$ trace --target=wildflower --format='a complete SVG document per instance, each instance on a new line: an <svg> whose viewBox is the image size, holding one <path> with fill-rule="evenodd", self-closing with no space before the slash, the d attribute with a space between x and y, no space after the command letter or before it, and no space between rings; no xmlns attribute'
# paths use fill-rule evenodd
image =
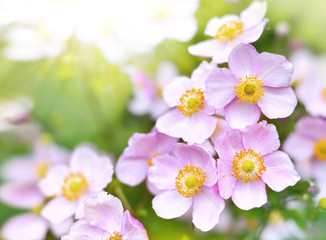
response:
<svg viewBox="0 0 326 240"><path fill-rule="evenodd" d="M178 77L164 89L163 94L164 99L170 107L176 107L169 111L159 118L156 123L156 126L159 131L173 137L181 138L189 144L192 144L196 143L201 144L213 134L217 123L217 118L213 116L215 109L207 104L204 96L204 92L205 87L203 83L206 77L217 67L211 64L208 68L205 64L201 64L194 72L191 78L183 77ZM199 79L198 77L204 77Z"/></svg>
<svg viewBox="0 0 326 240"><path fill-rule="evenodd" d="M179 217L183 215L190 209L192 209L192 221L197 229L204 231L209 231L218 223L219 217L225 206L224 201L219 195L217 189L217 170L215 160L207 153L199 147L179 143L174 146L171 155L166 154L157 156L153 160L155 165L149 171L149 181L158 189L162 191L153 198L153 208L158 216L167 219Z"/></svg>
<svg viewBox="0 0 326 240"><path fill-rule="evenodd" d="M261 111L267 117L271 119L278 118L284 118L290 115L293 111L297 103L296 95L290 86L291 77L293 70L293 66L283 56L264 52L260 54L256 51L254 47L248 44L239 44L231 53L229 57L229 69L223 68L219 68L213 71L206 81L206 91L203 93L208 104L218 109L224 108L225 118L231 128L237 128L242 129L247 125L255 124L259 120Z"/></svg>
<svg viewBox="0 0 326 240"><path fill-rule="evenodd" d="M53 223L59 223L74 215L78 219L84 215L84 200L90 196L95 195L103 190L112 179L113 171L113 166L110 158L103 156L98 156L91 147L83 146L79 146L73 153L71 158L69 167L64 165L57 165L49 169L47 176L41 181L39 185L43 193L48 197L55 197L48 202L42 210L41 215Z"/></svg>
<svg viewBox="0 0 326 240"><path fill-rule="evenodd" d="M226 199L232 197L232 201L241 209L246 210L261 206L267 202L267 197L265 187L265 183L274 191L279 192L289 186L295 185L300 178L287 154L277 150L280 145L278 134L274 125L266 123L266 120L254 125L248 126L242 131L235 129L230 130L225 137L216 147L217 153L219 154L218 165L218 179L220 195Z"/></svg>
<svg viewBox="0 0 326 240"><path fill-rule="evenodd" d="M208 22L205 30L205 34L211 37L214 37L214 39L207 40L199 43L188 48L189 52L195 56L208 57L212 57L214 62L219 63L227 62L230 53L239 43L251 43L258 40L262 33L268 20L264 18L266 12L267 4L266 2L254 1L249 7L240 14L240 17L235 15L227 15L221 18L214 17Z"/></svg>
<svg viewBox="0 0 326 240"><path fill-rule="evenodd" d="M132 217L127 209L124 213L121 201L117 198L104 192L103 192L94 197L90 198L85 201L85 217L73 224L68 235L62 237L63 240L83 239L106 239L119 240L126 239L148 240L147 232L143 226L139 221Z"/></svg>

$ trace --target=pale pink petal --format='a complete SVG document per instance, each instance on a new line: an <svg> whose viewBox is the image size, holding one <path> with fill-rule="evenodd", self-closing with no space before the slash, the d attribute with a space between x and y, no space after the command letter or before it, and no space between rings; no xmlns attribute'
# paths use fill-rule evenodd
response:
<svg viewBox="0 0 326 240"><path fill-rule="evenodd" d="M163 97L165 101L168 105L169 107L173 107L177 106L183 94L185 94L187 90L191 90L192 89L192 85L191 80L187 77L177 77L164 88L163 93Z"/></svg>
<svg viewBox="0 0 326 240"><path fill-rule="evenodd" d="M293 64L287 61L285 57L281 55L268 53L264 52L257 57L255 66L254 71L257 75L258 79L263 80L264 86L269 87L288 87L290 84L293 71Z"/></svg>
<svg viewBox="0 0 326 240"><path fill-rule="evenodd" d="M263 19L266 13L267 7L267 2L263 1L253 1L249 6L249 7L242 11L240 15L241 21L243 21L244 24L246 28L254 26L260 23Z"/></svg>
<svg viewBox="0 0 326 240"><path fill-rule="evenodd" d="M123 213L123 221L121 229L121 233L123 234L123 239L126 240L148 240L148 238L146 230L140 222L136 219L132 217L128 210Z"/></svg>
<svg viewBox="0 0 326 240"><path fill-rule="evenodd" d="M262 20L259 24L248 29L245 29L243 33L237 36L236 37L234 41L240 44L241 43L250 43L255 42L259 39L263 32L268 21L267 19Z"/></svg>
<svg viewBox="0 0 326 240"><path fill-rule="evenodd" d="M266 121L262 121L257 124L249 126L246 127L243 131L243 141L244 147L245 149L249 149L249 148L262 155L264 155L272 152L276 150L280 147L280 143L278 133L276 127L272 124L267 124L267 122Z"/></svg>
<svg viewBox="0 0 326 240"><path fill-rule="evenodd" d="M70 229L70 228L73 224L74 223L74 219L72 218L68 218L68 219L60 223L56 224L51 224L50 229L51 227L51 231L55 237L59 238L68 233Z"/></svg>
<svg viewBox="0 0 326 240"><path fill-rule="evenodd" d="M193 198L192 197L188 198L185 197L180 194L175 190L169 190L171 191L166 191L162 192L155 196L152 202L152 205L154 210L158 216L162 218L169 219L176 218L181 216L187 212L191 206L193 202Z"/></svg>
<svg viewBox="0 0 326 240"><path fill-rule="evenodd" d="M242 133L240 130L236 129L231 129L231 130L227 132L223 140L218 143L215 147L217 152L219 156L219 158L223 159L223 161L233 161L234 155L244 149L242 141Z"/></svg>
<svg viewBox="0 0 326 240"><path fill-rule="evenodd" d="M78 172L82 173L86 177L89 188L93 191L100 191L107 186L108 183L112 181L113 169L112 161L109 157L103 156L99 156L92 148L85 146L80 146L73 152L72 157L70 164L71 171L75 173Z"/></svg>
<svg viewBox="0 0 326 240"><path fill-rule="evenodd" d="M121 156L118 161L116 167L116 175L120 182L121 182L130 186L135 186L139 184L143 181L144 181L147 175L148 167L148 162L149 158L147 159L141 159Z"/></svg>
<svg viewBox="0 0 326 240"><path fill-rule="evenodd" d="M249 210L253 208L257 208L260 207L266 203L267 203L267 196L265 188L265 184L262 180L251 182L243 183L239 180L238 180L235 187L232 197L232 200L236 206L243 210Z"/></svg>
<svg viewBox="0 0 326 240"><path fill-rule="evenodd" d="M221 44L219 43L222 49L215 53L212 59L215 63L222 64L220 63L228 62L228 57L229 59L230 54L235 47L239 44L236 40L234 40L229 42Z"/></svg>
<svg viewBox="0 0 326 240"><path fill-rule="evenodd" d="M10 219L2 226L1 233L1 238L8 240L41 240L45 239L48 228L48 224L45 219L37 215L28 213L26 214L19 215Z"/></svg>
<svg viewBox="0 0 326 240"><path fill-rule="evenodd" d="M237 78L240 78L245 79L246 74L247 75L255 75L254 69L254 65L259 54L253 46L249 44L239 44L238 46L234 48L230 54L228 64L229 64L229 68L231 72L235 74Z"/></svg>
<svg viewBox="0 0 326 240"><path fill-rule="evenodd" d="M233 175L234 174L232 170L232 161L224 161L223 159L219 159L217 160L218 168L218 182L219 192L220 196L226 199L230 198L232 196L237 180Z"/></svg>
<svg viewBox="0 0 326 240"><path fill-rule="evenodd" d="M10 182L8 183L4 183L0 188L0 199L7 204L16 207L29 209L42 204L45 199L44 195L42 193L38 187L36 183L29 184L17 183Z"/></svg>
<svg viewBox="0 0 326 240"><path fill-rule="evenodd" d="M44 207L42 210L41 215L52 223L56 224L61 222L65 220L74 215L75 212L77 207L77 202L75 201L69 201L63 197L56 197L48 202Z"/></svg>
<svg viewBox="0 0 326 240"><path fill-rule="evenodd" d="M313 151L314 145L314 141L310 139L295 132L291 134L290 134L288 138L285 141L283 147L284 151L288 153L295 161L302 162L306 160L311 159L314 155ZM308 132L311 129L307 129Z"/></svg>
<svg viewBox="0 0 326 240"><path fill-rule="evenodd" d="M173 137L180 138L185 134L188 129L189 122L191 121L189 117L187 117L181 113L178 109L173 109L168 112L159 118L158 119L156 123L156 127L158 131Z"/></svg>
<svg viewBox="0 0 326 240"><path fill-rule="evenodd" d="M14 159L10 159L8 163L4 164L4 165L1 170L1 175L3 179L10 180L12 181L25 183L28 182L34 182L38 180L37 175L37 167L36 162L31 159L31 158L26 157L22 157L20 158Z"/></svg>
<svg viewBox="0 0 326 240"><path fill-rule="evenodd" d="M150 183L154 185L154 187L160 190L171 190L175 188L175 179L178 175L179 171L183 166L183 162L181 162L181 160L167 154L163 154L165 155L159 155L154 158L153 159L153 166L150 167L148 173L148 179Z"/></svg>
<svg viewBox="0 0 326 240"><path fill-rule="evenodd" d="M215 70L217 69L217 65L215 62L211 62L209 63L205 61L203 61L193 72L191 76L192 83L195 88L200 89L204 89L205 87L205 82L210 74Z"/></svg>
<svg viewBox="0 0 326 240"><path fill-rule="evenodd" d="M205 141L201 144L196 144L192 145L195 146L199 147L205 151L211 156L214 157L216 154L216 152L213 146L213 145L210 140L207 140Z"/></svg>
<svg viewBox="0 0 326 240"><path fill-rule="evenodd" d="M187 129L182 137L183 140L190 144L198 143L198 144L202 143L212 135L215 129L217 121L217 118L214 116L208 115L201 110L198 111L198 112L186 118L189 118L189 122L187 128Z"/></svg>
<svg viewBox="0 0 326 240"><path fill-rule="evenodd" d="M120 232L123 219L123 207L121 202L118 198L104 192L102 192L96 197L89 198L85 203L85 219L93 226L112 233L115 231Z"/></svg>
<svg viewBox="0 0 326 240"><path fill-rule="evenodd" d="M85 215L85 206L84 204L86 199L96 196L99 193L97 192L94 193L94 192L89 191L85 194L80 196L76 202L77 202L77 206L75 212L75 214L74 218L77 219L83 218Z"/></svg>
<svg viewBox="0 0 326 240"><path fill-rule="evenodd" d="M297 99L295 94L291 87L279 88L275 88L265 87L264 96L262 96L261 101L258 101L258 104L262 111L264 115L270 119L280 118L284 118L287 117L292 114L297 104Z"/></svg>
<svg viewBox="0 0 326 240"><path fill-rule="evenodd" d="M250 104L249 102L241 103L243 102L238 102L237 98L230 103L225 107L225 119L231 128L244 129L246 126L255 124L259 121L261 111L257 104Z"/></svg>
<svg viewBox="0 0 326 240"><path fill-rule="evenodd" d="M80 219L80 220L73 224L68 235L63 236L61 239L64 240L85 240L104 239L110 239L111 235L108 232L98 228L92 226L84 219Z"/></svg>
<svg viewBox="0 0 326 240"><path fill-rule="evenodd" d="M295 131L302 136L314 141L316 141L326 137L326 123L325 119L318 117L302 117L297 123L296 128L295 126Z"/></svg>
<svg viewBox="0 0 326 240"><path fill-rule="evenodd" d="M188 49L189 53L196 56L205 57L212 57L215 55L217 55L224 52L223 46L214 38L214 39L207 40L188 47Z"/></svg>
<svg viewBox="0 0 326 240"><path fill-rule="evenodd" d="M234 92L234 87L238 82L238 81L230 71L229 69L225 68L219 68L215 70L209 75L209 76L206 81L206 89L204 93L205 99L208 104L218 109L224 107L233 100L236 96Z"/></svg>
<svg viewBox="0 0 326 240"><path fill-rule="evenodd" d="M218 144L218 142L222 140L225 136L228 130L229 131L231 129L225 120L221 118L218 118L218 124L217 122L216 128L213 134L210 138L210 139L214 145L214 146Z"/></svg>
<svg viewBox="0 0 326 240"><path fill-rule="evenodd" d="M55 166L50 168L48 171L46 178L45 178L39 182L39 186L41 190L46 196L51 197L59 195L61 195L62 191L62 187L65 179L69 174L69 170L67 166L65 165L57 165Z"/></svg>
<svg viewBox="0 0 326 240"><path fill-rule="evenodd" d="M276 152L263 156L265 161L264 164L267 170L263 172L262 179L273 191L279 192L285 189L286 187L295 185L300 179L300 178L287 154L281 151L276 151Z"/></svg>
<svg viewBox="0 0 326 240"><path fill-rule="evenodd" d="M162 191L158 189L150 182L149 181L147 177L146 182L146 186L148 190L152 195L156 195L160 192Z"/></svg>
<svg viewBox="0 0 326 240"><path fill-rule="evenodd" d="M155 145L156 145L154 151L156 153L169 153L173 147L173 145L179 141L179 139L177 138L171 137L165 134L158 132L155 127L156 138Z"/></svg>
<svg viewBox="0 0 326 240"><path fill-rule="evenodd" d="M137 133L133 134L133 136L129 139L128 143L128 147L124 150L123 155L124 156L128 157L143 158L149 158L153 153L155 146L156 133L152 132L147 134Z"/></svg>
<svg viewBox="0 0 326 240"><path fill-rule="evenodd" d="M239 20L239 16L231 14L227 15L225 15L221 18L214 17L208 21L204 32L206 36L207 35L213 37L215 37L219 29L222 25L231 21Z"/></svg>
<svg viewBox="0 0 326 240"><path fill-rule="evenodd" d="M210 187L216 184L217 178L217 172L216 161L209 154L199 147L186 145L179 143L181 144L176 144L173 153L176 157L178 159L182 159L183 163L187 165L191 165L199 167L205 172L207 176L205 180L204 185Z"/></svg>
<svg viewBox="0 0 326 240"><path fill-rule="evenodd" d="M217 192L215 192L211 188L203 187L201 192L196 196L194 197L193 214L193 218L192 220L195 227L205 232L211 230L219 221L219 217L225 206L224 200L219 196Z"/></svg>

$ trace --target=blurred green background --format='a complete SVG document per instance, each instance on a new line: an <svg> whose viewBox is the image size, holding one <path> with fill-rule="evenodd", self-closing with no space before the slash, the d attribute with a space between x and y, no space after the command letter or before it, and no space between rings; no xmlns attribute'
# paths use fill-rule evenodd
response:
<svg viewBox="0 0 326 240"><path fill-rule="evenodd" d="M132 95L131 85L127 76L121 72L120 68L105 62L99 50L75 42L71 39L69 50L57 58L25 63L16 62L0 57L0 98L14 98L21 95L30 97L35 103L32 113L33 119L41 124L43 131L52 135L55 142L64 147L71 149L83 142L91 142L100 149L113 154L116 160L127 145L128 138L135 132L149 132L154 123L148 116L136 117L129 113L126 106ZM303 44L316 53L326 53L326 16L325 12L326 6L326 0L269 0L268 5L267 16L270 20L261 38L254 44L259 52L265 51L289 56L291 42ZM319 236L326 236L325 229L316 227L326 225L326 214L315 208L311 199L307 199L308 182L301 182L295 186L281 193L269 192L270 204L258 209L247 211L242 211L236 208L229 202L234 217L245 216L245 228L237 234L229 230L225 233L214 231L205 234L195 233L195 239L255 239L262 226L266 223L269 213L272 209L281 210L285 218L293 218L302 229L310 229L312 224L316 230L310 234L311 239L326 239ZM153 54L133 57L130 62L150 72L155 72L157 65L163 60L172 61L178 67L180 74L189 76L199 64L204 59L190 55L187 51L187 47L207 38L203 33L205 27L208 20L213 17L234 13L238 14L249 5L251 1L243 0L231 5L223 0L202 0L196 15L199 26L197 34L190 42L182 43L175 41L166 41L157 47ZM134 210L135 214L147 229L150 239L157 240L173 239L180 240L190 239L191 225L188 221L159 219L151 208L151 196L144 198L147 187L143 184L133 188L126 186L121 186ZM9 133L0 133L0 161L4 161L9 157L19 153L24 153L30 151L30 145L20 141ZM293 115L286 121L269 121L277 125L282 140L293 130L294 124L298 117L306 114L300 104ZM306 207L299 210L286 210L282 201L290 194L295 198L305 200ZM0 226L11 216L20 211L1 204L0 209ZM275 25L281 21L286 21L290 27L290 33L284 37L276 36L275 31ZM115 181L108 186L109 193L116 194L116 186L120 184Z"/></svg>

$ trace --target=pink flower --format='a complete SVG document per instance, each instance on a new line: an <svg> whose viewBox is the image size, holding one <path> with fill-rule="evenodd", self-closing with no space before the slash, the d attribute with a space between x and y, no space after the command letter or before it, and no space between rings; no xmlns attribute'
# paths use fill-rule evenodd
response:
<svg viewBox="0 0 326 240"><path fill-rule="evenodd" d="M192 221L197 228L203 231L209 231L218 223L219 217L225 206L224 201L219 195L216 188L217 178L217 169L215 160L210 155L200 148L183 144L175 144L171 155L166 154L157 156L153 159L155 165L149 171L149 181L158 189L162 191L153 198L153 208L158 216L166 219L170 219L182 216L190 209L192 209Z"/></svg>
<svg viewBox="0 0 326 240"><path fill-rule="evenodd" d="M257 41L261 35L268 21L267 19L263 19L265 15L267 6L267 2L254 1L249 7L240 14L240 17L235 15L227 15L221 18L214 17L208 22L205 30L205 34L211 37L214 37L214 39L207 40L199 43L188 48L189 52L195 56L208 57L212 57L214 62L219 63L227 62L230 53L239 43L251 43Z"/></svg>
<svg viewBox="0 0 326 240"><path fill-rule="evenodd" d="M217 122L217 118L213 116L215 109L206 103L203 92L205 87L204 82L207 77L213 70L217 68L215 64L214 65L206 63L208 64L201 64L194 72L191 78L183 77L178 77L165 88L163 92L164 99L170 107L176 107L159 118L156 123L156 126L159 131L173 137L181 138L189 144L202 143L212 135L215 129Z"/></svg>
<svg viewBox="0 0 326 240"><path fill-rule="evenodd" d="M290 84L293 67L283 56L264 52L260 54L256 51L254 47L248 44L239 44L231 53L229 57L229 69L225 68L218 68L209 76L206 82L206 90L204 94L206 100L208 104L218 109L224 108L225 119L232 128L236 128L243 129L245 126L257 123L260 117L261 111L267 117L271 119L288 117L293 111L297 103L295 93L289 85Z"/></svg>
<svg viewBox="0 0 326 240"><path fill-rule="evenodd" d="M302 117L297 123L295 127L295 131L290 134L284 143L283 149L296 161L298 168L302 174L306 177L311 177L320 179L325 175L326 165L326 120L322 118L314 117Z"/></svg>
<svg viewBox="0 0 326 240"><path fill-rule="evenodd" d="M174 138L159 132L154 127L149 134L144 134L136 133L130 138L128 142L128 146L118 160L116 167L116 174L118 179L123 183L132 186L138 185L147 178L148 171L149 167L153 165L152 160L153 157L170 152L173 146L179 140L176 138ZM150 183L146 182L150 189Z"/></svg>
<svg viewBox="0 0 326 240"><path fill-rule="evenodd" d="M110 158L103 156L98 156L92 148L85 146L79 146L73 153L71 158L69 167L65 165L57 165L50 169L45 179L42 180L39 185L43 193L48 197L55 197L48 202L42 210L41 215L50 221L50 222L57 223L61 222L75 214L76 219L84 216L84 200L88 197L97 194L103 190L112 179L113 171L113 166Z"/></svg>
<svg viewBox="0 0 326 240"><path fill-rule="evenodd" d="M244 210L248 210L256 207L260 207L267 202L267 197L265 187L265 183L274 191L279 192L285 189L286 187L295 185L300 178L287 154L281 151L277 151L280 145L278 133L274 125L266 123L266 120L254 125L248 126L242 131L235 129L228 132L222 142L217 145L216 149L219 155L218 165L219 169L218 174L218 179L220 195L226 199L231 197L236 206Z"/></svg>
<svg viewBox="0 0 326 240"><path fill-rule="evenodd" d="M104 192L95 197L92 197L85 201L85 217L79 220L72 226L69 235L63 236L62 240L88 240L97 239L132 240L148 240L147 232L141 223L130 215L128 210L123 213L123 207L121 201L117 198Z"/></svg>

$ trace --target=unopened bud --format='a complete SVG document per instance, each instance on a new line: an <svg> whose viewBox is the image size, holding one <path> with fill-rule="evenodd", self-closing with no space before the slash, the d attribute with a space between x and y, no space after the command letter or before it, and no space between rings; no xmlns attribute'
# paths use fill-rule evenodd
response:
<svg viewBox="0 0 326 240"><path fill-rule="evenodd" d="M313 197L317 195L320 191L319 187L315 185L313 185L308 188L308 193Z"/></svg>
<svg viewBox="0 0 326 240"><path fill-rule="evenodd" d="M319 207L324 210L326 210L326 197L324 197L320 199L318 205L319 203Z"/></svg>

